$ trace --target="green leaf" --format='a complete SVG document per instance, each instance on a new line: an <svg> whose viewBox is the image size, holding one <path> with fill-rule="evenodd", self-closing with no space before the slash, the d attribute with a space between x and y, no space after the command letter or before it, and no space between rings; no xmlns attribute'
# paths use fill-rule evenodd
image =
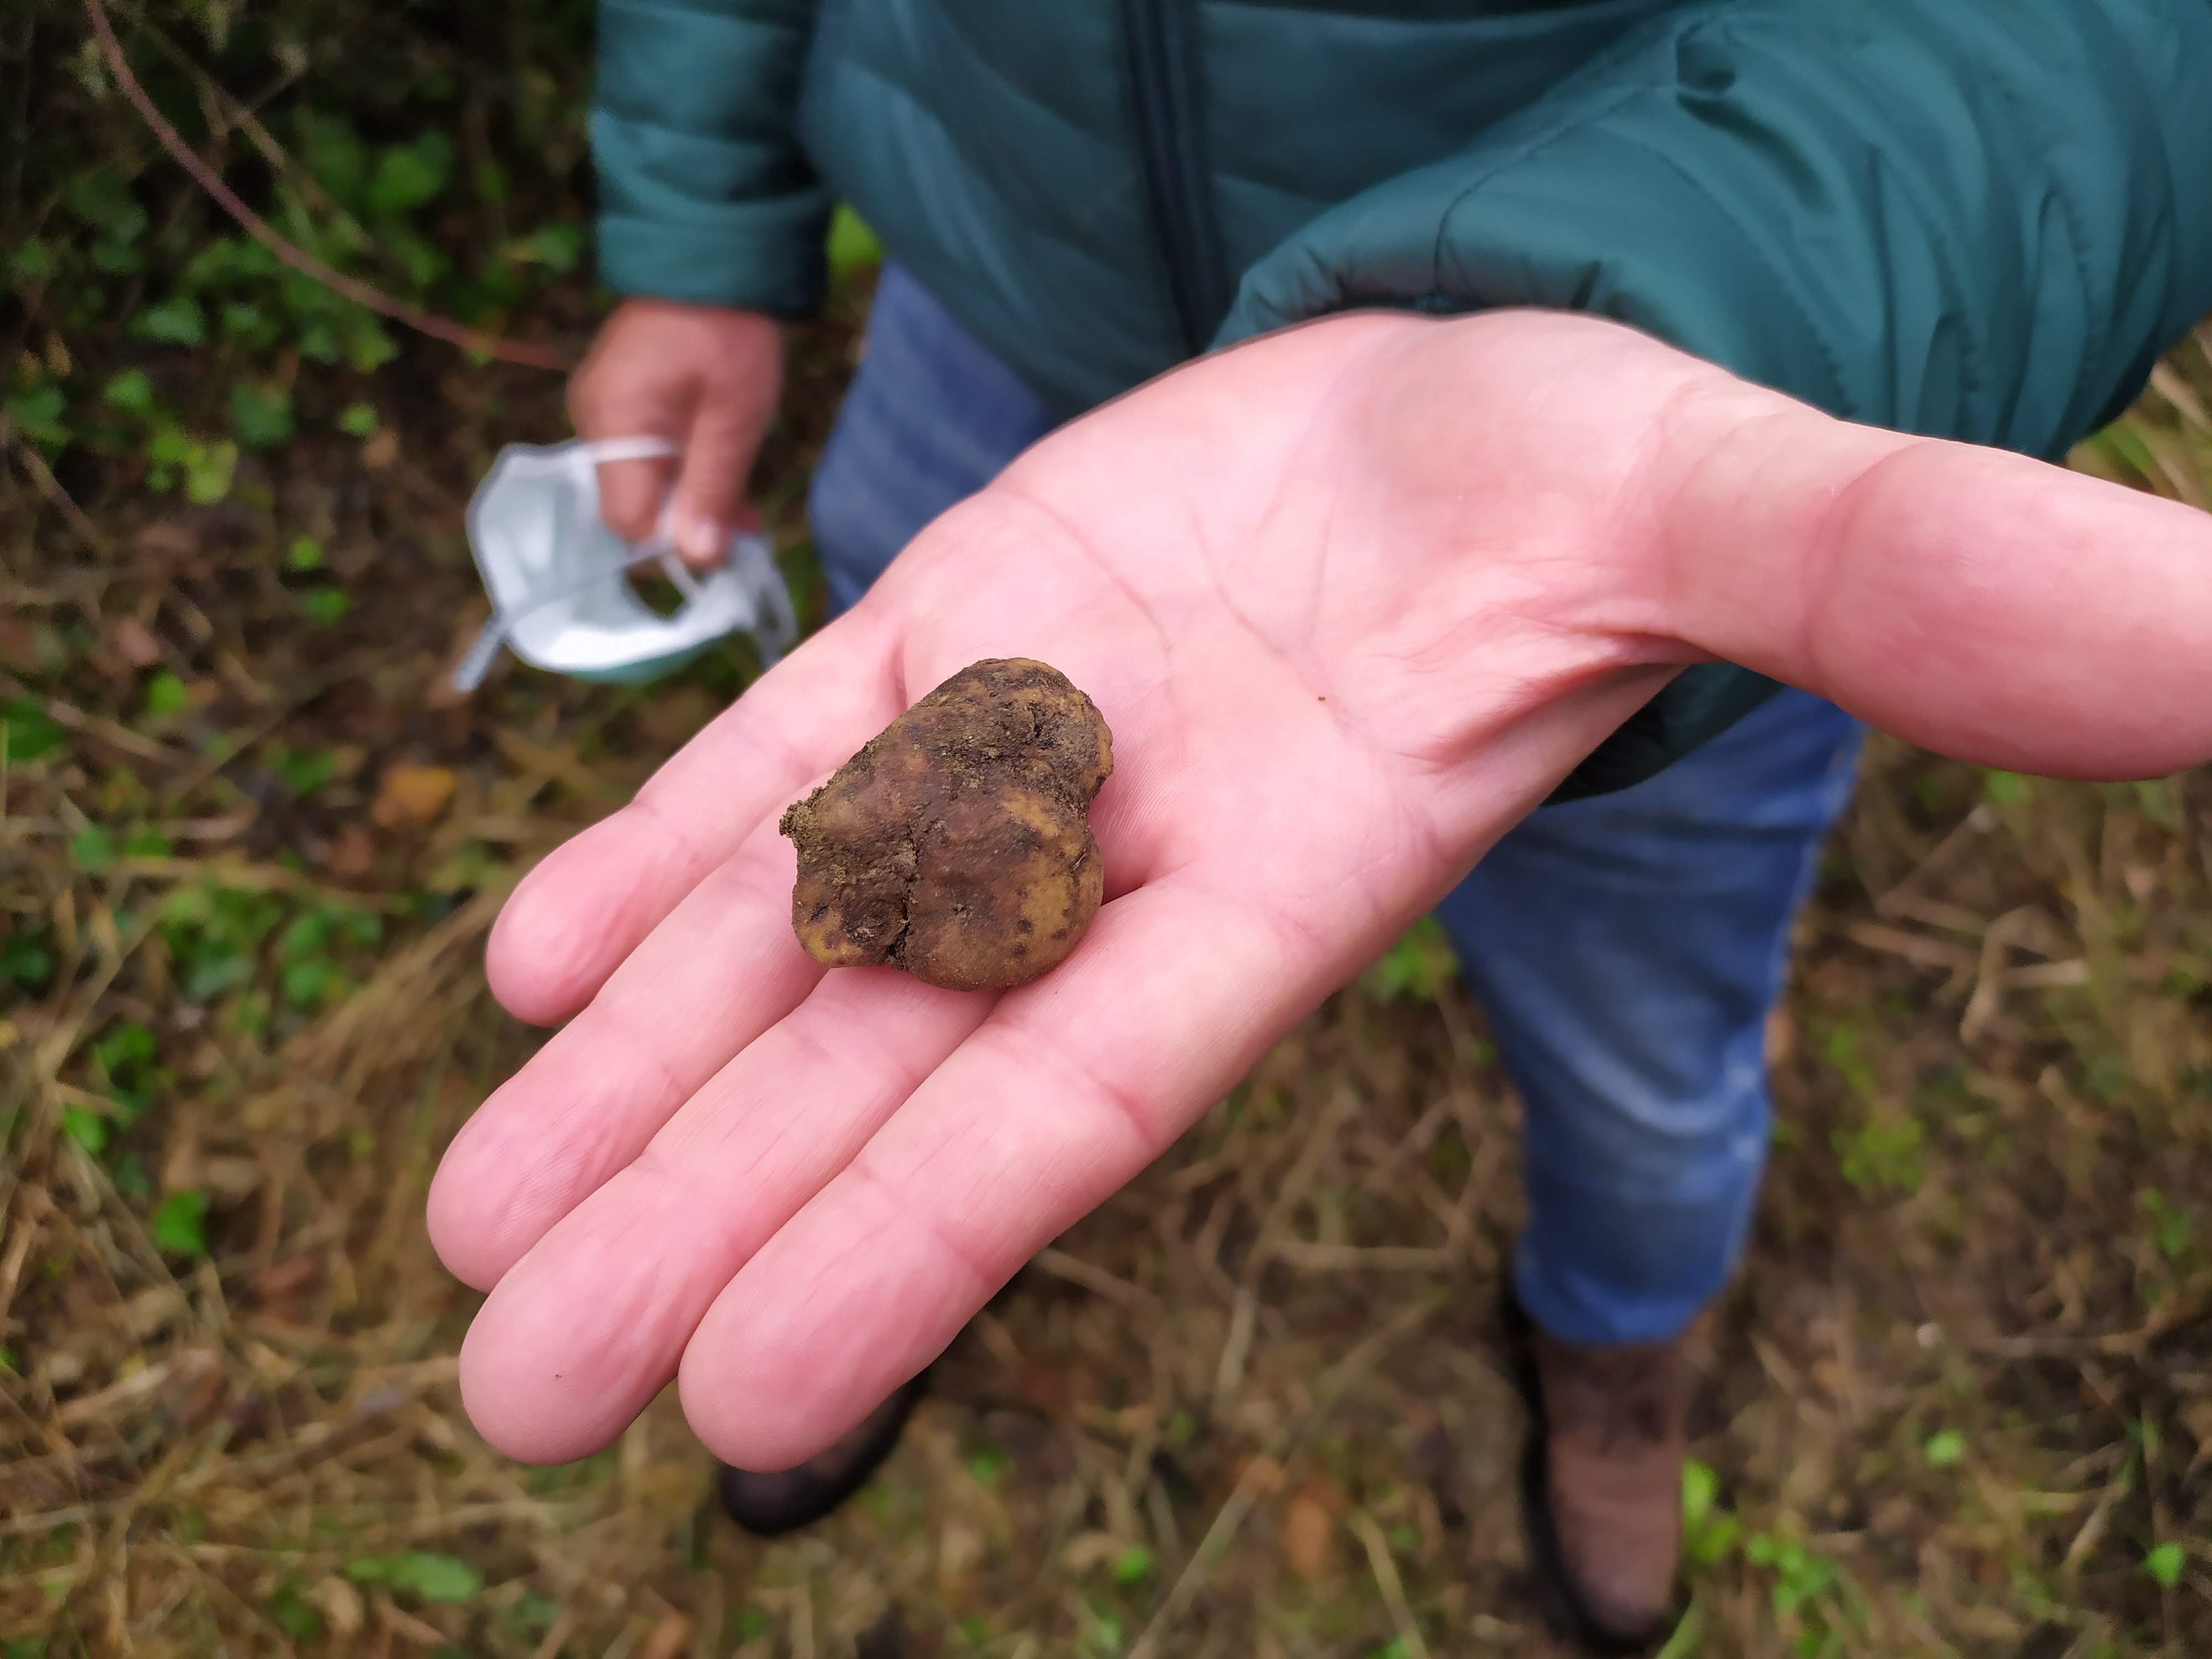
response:
<svg viewBox="0 0 2212 1659"><path fill-rule="evenodd" d="M1984 773L1984 789L1988 800L2000 806L2010 806L2017 805L2027 798L2029 788L2026 779L2009 772L1990 770Z"/></svg>
<svg viewBox="0 0 2212 1659"><path fill-rule="evenodd" d="M286 1000L295 1008L308 1012L333 999L333 993L344 982L337 967L326 958L319 957L289 963L281 969L280 982Z"/></svg>
<svg viewBox="0 0 2212 1659"><path fill-rule="evenodd" d="M1135 1545L1125 1549L1114 1561L1113 1575L1117 1583L1126 1585L1134 1585L1148 1578L1154 1569L1155 1559L1152 1550L1142 1545Z"/></svg>
<svg viewBox="0 0 2212 1659"><path fill-rule="evenodd" d="M294 422L289 393L283 388L247 383L233 387L229 400L231 425L240 441L249 449L267 450L279 447L293 436Z"/></svg>
<svg viewBox="0 0 2212 1659"><path fill-rule="evenodd" d="M228 497L233 483L238 453L237 445L227 440L210 443L191 440L183 460L187 498L197 505L215 505Z"/></svg>
<svg viewBox="0 0 2212 1659"><path fill-rule="evenodd" d="M280 331L279 325L258 306L239 301L227 301L221 307L219 314L223 332L228 337L242 341L251 349L263 349L275 342Z"/></svg>
<svg viewBox="0 0 2212 1659"><path fill-rule="evenodd" d="M30 763L64 749L67 741L63 730L37 702L18 697L0 703L0 755L9 765Z"/></svg>
<svg viewBox="0 0 2212 1659"><path fill-rule="evenodd" d="M451 258L440 248L428 240L398 225L387 228L383 243L386 253L397 259L417 289L428 288L451 270Z"/></svg>
<svg viewBox="0 0 2212 1659"><path fill-rule="evenodd" d="M161 343L197 348L206 340L206 319L198 301L181 292L139 312L131 320L129 330L133 335Z"/></svg>
<svg viewBox="0 0 2212 1659"><path fill-rule="evenodd" d="M348 1576L357 1582L383 1583L428 1601L460 1602L473 1597L483 1588L480 1576L467 1564L451 1555L424 1552L406 1553L361 1559L348 1565Z"/></svg>
<svg viewBox="0 0 2212 1659"><path fill-rule="evenodd" d="M63 1132L90 1155L96 1158L105 1150L109 1139L109 1125L105 1118L82 1107L70 1106L64 1109L60 1117Z"/></svg>
<svg viewBox="0 0 2212 1659"><path fill-rule="evenodd" d="M294 750L280 747L270 751L270 764L282 776L295 797L306 798L329 783L337 775L337 757L333 750L327 749Z"/></svg>
<svg viewBox="0 0 2212 1659"><path fill-rule="evenodd" d="M55 968L55 959L51 951L37 939L25 933L12 933L0 941L0 978L10 979L31 992L40 990L50 981Z"/></svg>
<svg viewBox="0 0 2212 1659"><path fill-rule="evenodd" d="M994 1486L1001 1474L1011 1462L1010 1455L1003 1449L994 1446L988 1446L966 1460L966 1467L972 1478L987 1488Z"/></svg>
<svg viewBox="0 0 2212 1659"><path fill-rule="evenodd" d="M341 589L331 586L309 590L300 596L300 610L310 621L321 625L334 624L348 614L351 605L350 597Z"/></svg>
<svg viewBox="0 0 2212 1659"><path fill-rule="evenodd" d="M59 387L51 385L17 393L9 398L5 408L17 427L35 442L55 447L65 445L70 437L63 419L67 405L66 397Z"/></svg>
<svg viewBox="0 0 2212 1659"><path fill-rule="evenodd" d="M103 238L95 242L90 251L90 263L94 270L105 275L126 276L137 274L145 268L146 262L143 252L129 242Z"/></svg>
<svg viewBox="0 0 2212 1659"><path fill-rule="evenodd" d="M1963 1456L1965 1447L1964 1437L1957 1430L1945 1429L1932 1434L1925 1443L1923 1454L1931 1468L1946 1468L1956 1465Z"/></svg>
<svg viewBox="0 0 2212 1659"><path fill-rule="evenodd" d="M168 718L189 710L192 702L191 691L183 680L173 672L163 670L152 674L146 684L144 696L144 713L148 717L158 720Z"/></svg>
<svg viewBox="0 0 2212 1659"><path fill-rule="evenodd" d="M871 228L848 206L841 203L833 212L827 236L826 257L832 280L841 282L854 272L879 266L883 258L882 244Z"/></svg>
<svg viewBox="0 0 2212 1659"><path fill-rule="evenodd" d="M295 538L288 548L286 562L289 568L299 572L311 571L320 568L324 561L324 554L320 544L314 538L302 535Z"/></svg>
<svg viewBox="0 0 2212 1659"><path fill-rule="evenodd" d="M545 225L514 244L509 254L520 262L538 264L558 274L570 274L580 263L584 246L584 233L580 225L562 222Z"/></svg>
<svg viewBox="0 0 2212 1659"><path fill-rule="evenodd" d="M166 1197L155 1212L151 1223L151 1235L157 1247L167 1253L191 1257L205 1256L208 1249L204 1222L210 1206L209 1195L198 1189L187 1188Z"/></svg>
<svg viewBox="0 0 2212 1659"><path fill-rule="evenodd" d="M150 1028L139 1021L125 1021L94 1046L93 1056L112 1080L127 1067L150 1063L158 1054L158 1042Z"/></svg>
<svg viewBox="0 0 2212 1659"><path fill-rule="evenodd" d="M438 196L451 175L454 153L453 143L442 131L433 129L410 143L387 148L379 158L367 191L369 210L381 216L405 213Z"/></svg>
<svg viewBox="0 0 2212 1659"><path fill-rule="evenodd" d="M270 1599L269 1607L271 1620L295 1642L309 1643L318 1640L322 1633L322 1622L314 1609L295 1586L288 1584L281 1587Z"/></svg>
<svg viewBox="0 0 2212 1659"><path fill-rule="evenodd" d="M154 392L149 380L143 370L131 369L117 374L109 380L101 394L103 402L128 412L144 416L151 413L154 404Z"/></svg>
<svg viewBox="0 0 2212 1659"><path fill-rule="evenodd" d="M365 308L356 307L341 324L343 355L348 364L358 373L369 374L392 360L398 354L397 343L380 321Z"/></svg>
<svg viewBox="0 0 2212 1659"><path fill-rule="evenodd" d="M356 402L343 410L337 418L337 424L340 431L356 439L365 439L373 434L379 425L379 418L374 405L365 402Z"/></svg>
<svg viewBox="0 0 2212 1659"><path fill-rule="evenodd" d="M111 240L128 244L143 234L149 217L133 197L126 182L118 174L103 169L73 180L62 192L62 203L73 215Z"/></svg>
<svg viewBox="0 0 2212 1659"><path fill-rule="evenodd" d="M181 988L187 1002L205 1003L251 984L256 967L252 958L236 951L217 950L196 958L185 974Z"/></svg>
<svg viewBox="0 0 2212 1659"><path fill-rule="evenodd" d="M52 244L42 239L34 237L25 240L9 257L6 267L9 289L17 291L52 276L58 266Z"/></svg>
<svg viewBox="0 0 2212 1659"><path fill-rule="evenodd" d="M308 117L301 153L309 173L331 197L349 210L357 212L366 206L370 166L368 149L351 125L342 118L325 114Z"/></svg>
<svg viewBox="0 0 2212 1659"><path fill-rule="evenodd" d="M1682 1471L1682 1494L1683 1518L1686 1528L1692 1528L1703 1523L1716 1510L1718 1494L1718 1476L1710 1466L1695 1458L1685 1461Z"/></svg>
<svg viewBox="0 0 2212 1659"><path fill-rule="evenodd" d="M2184 1548L2179 1542L2169 1542L2160 1545L2147 1553L2142 1563L2142 1571L2163 1589L2172 1589L2179 1582L2185 1560Z"/></svg>
<svg viewBox="0 0 2212 1659"><path fill-rule="evenodd" d="M115 848L112 836L103 825L90 824L73 836L70 844L72 864L80 870L94 872L108 868L114 862Z"/></svg>
<svg viewBox="0 0 2212 1659"><path fill-rule="evenodd" d="M2194 1228L2190 1218L2157 1188L2147 1188L2141 1194L2139 1202L2150 1220L2154 1242L2168 1261L2177 1263L2188 1253Z"/></svg>
<svg viewBox="0 0 2212 1659"><path fill-rule="evenodd" d="M1360 977L1359 985L1370 998L1388 1003L1406 996L1422 1002L1435 1003L1457 972L1457 958L1447 936L1432 917L1424 917Z"/></svg>

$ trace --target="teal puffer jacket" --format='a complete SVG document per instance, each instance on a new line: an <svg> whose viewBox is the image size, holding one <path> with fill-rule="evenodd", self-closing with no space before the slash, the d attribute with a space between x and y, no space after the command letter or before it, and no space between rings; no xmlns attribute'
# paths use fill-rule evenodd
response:
<svg viewBox="0 0 2212 1659"><path fill-rule="evenodd" d="M604 0L592 147L600 177L599 266L616 290L803 314L820 298L825 217L833 198L848 200L926 287L1045 398L1073 415L1212 346L1346 307L1389 305L1443 312L1528 304L1606 313L1842 417L2056 458L2131 400L2160 352L2212 306L2212 0ZM1753 707L1772 686L1740 668L1691 669L1577 770L1565 795L1617 788L1650 775Z"/></svg>

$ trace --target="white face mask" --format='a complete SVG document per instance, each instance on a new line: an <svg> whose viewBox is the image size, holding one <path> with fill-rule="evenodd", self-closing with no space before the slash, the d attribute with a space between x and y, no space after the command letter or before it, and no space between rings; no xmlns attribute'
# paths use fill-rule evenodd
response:
<svg viewBox="0 0 2212 1659"><path fill-rule="evenodd" d="M479 684L502 646L541 670L591 679L635 682L668 672L710 643L742 629L752 636L764 663L772 663L794 641L797 630L792 600L763 538L749 533L734 536L723 564L694 574L678 559L663 529L644 544L628 544L606 526L599 514L598 467L606 462L674 456L678 447L665 439L642 437L546 446L511 445L502 450L469 504L466 535L495 612L453 679L465 692ZM686 602L668 617L654 614L629 582L629 570L647 562L657 563Z"/></svg>

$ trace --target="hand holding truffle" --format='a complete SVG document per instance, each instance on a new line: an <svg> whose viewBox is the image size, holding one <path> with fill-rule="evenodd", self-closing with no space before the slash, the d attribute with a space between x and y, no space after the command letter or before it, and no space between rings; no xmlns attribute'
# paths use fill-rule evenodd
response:
<svg viewBox="0 0 2212 1659"><path fill-rule="evenodd" d="M1208 358L1064 428L922 535L860 605L764 677L618 812L548 858L514 893L490 941L490 984L518 1016L568 1025L482 1108L447 1153L430 1199L434 1243L457 1275L490 1291L461 1352L463 1397L485 1437L515 1457L562 1462L607 1445L672 1377L707 1446L741 1468L783 1468L827 1446L933 1357L1022 1264L1158 1155L1294 1022L1389 943L1684 662L1723 657L1808 687L1925 746L2012 769L2126 778L2212 759L2212 520L2022 459L1841 424L1602 321L1503 313L1455 320L1349 314Z"/></svg>

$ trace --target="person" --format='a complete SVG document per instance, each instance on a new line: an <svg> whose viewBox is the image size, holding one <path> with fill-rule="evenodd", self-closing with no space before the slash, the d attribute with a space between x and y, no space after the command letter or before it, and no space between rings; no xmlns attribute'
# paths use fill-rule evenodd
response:
<svg viewBox="0 0 2212 1659"><path fill-rule="evenodd" d="M641 535L662 506L687 558L723 544L779 392L781 324L817 303L830 203L850 202L888 249L863 356L812 486L809 514L837 618L749 690L621 811L550 856L514 895L488 947L491 985L518 1018L567 1024L458 1135L433 1186L428 1224L450 1269L489 1293L460 1357L466 1406L491 1444L522 1460L572 1459L607 1443L673 1376L738 1516L768 1532L816 1516L874 1466L927 1364L1024 1261L1156 1156L1291 1025L1427 910L1448 928L1526 1107L1528 1219L1511 1277L1533 1416L1525 1504L1537 1562L1586 1646L1629 1651L1664 1632L1674 1575L1686 1403L1680 1336L1733 1270L1754 1204L1770 1114L1762 1036L1820 842L1846 801L1863 722L1978 763L2082 778L2161 775L2212 755L2212 522L2049 465L2136 394L2159 355L2212 303L2212 15L2203 1L1652 0L997 5L981 0L610 0L593 118L602 274L621 295L571 394L586 436L668 435L684 459L604 470L609 521ZM1115 731L1117 769L1095 808L1109 902L1062 969L1000 997L938 992L885 969L819 970L794 943L777 812L921 694L975 659L1040 657L1093 696Z"/></svg>

